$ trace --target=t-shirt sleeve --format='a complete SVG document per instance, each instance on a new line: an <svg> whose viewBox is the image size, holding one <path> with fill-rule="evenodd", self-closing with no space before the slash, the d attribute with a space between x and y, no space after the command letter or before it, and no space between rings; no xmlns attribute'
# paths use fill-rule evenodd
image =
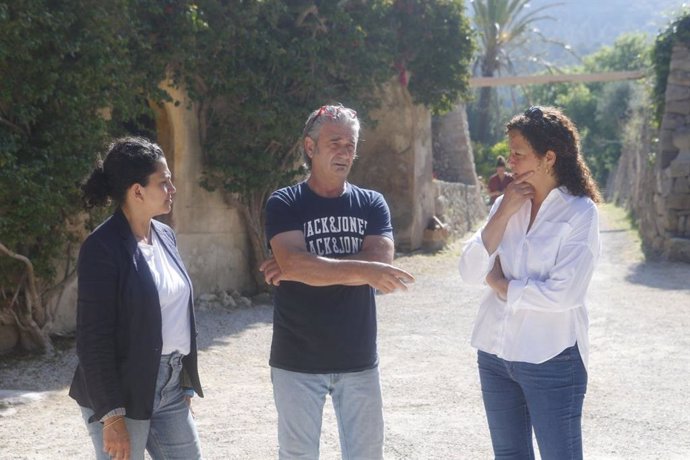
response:
<svg viewBox="0 0 690 460"><path fill-rule="evenodd" d="M298 218L298 214L295 209L295 198L284 190L280 190L273 193L269 198L266 205L266 215L265 224L266 236L269 243L272 238L277 235L289 231L298 230L303 231L303 226L301 222Z"/></svg>
<svg viewBox="0 0 690 460"><path fill-rule="evenodd" d="M393 239L393 230L391 222L390 210L383 196L377 192L372 193L371 209L368 220L365 236L371 235L384 236Z"/></svg>

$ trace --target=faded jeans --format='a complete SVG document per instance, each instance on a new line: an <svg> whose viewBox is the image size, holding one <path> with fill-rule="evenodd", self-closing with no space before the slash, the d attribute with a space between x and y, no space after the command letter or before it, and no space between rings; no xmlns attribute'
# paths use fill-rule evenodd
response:
<svg viewBox="0 0 690 460"><path fill-rule="evenodd" d="M156 386L152 418L148 420L136 420L125 417L131 448L131 459L136 460L144 459L144 451L147 450L153 460L166 459L192 460L201 458L200 444L194 420L187 404L180 382L182 367L182 355L178 353L161 356ZM94 446L97 460L109 460L110 456L103 451L103 423L96 421L91 423L87 422L94 413L90 408L81 407L82 414Z"/></svg>
<svg viewBox="0 0 690 460"><path fill-rule="evenodd" d="M582 408L587 385L587 374L576 345L566 349L555 357L541 364L507 361L481 351L477 354L482 392L495 458L520 460L535 458L532 442L532 428L535 434L542 460L583 459L581 424Z"/></svg>
<svg viewBox="0 0 690 460"><path fill-rule="evenodd" d="M314 374L294 372L272 367L271 375L278 418L279 459L318 459L323 410L327 394L331 396L338 425L342 460L378 460L383 458L384 429L381 392L378 367L360 372L325 374Z"/></svg>

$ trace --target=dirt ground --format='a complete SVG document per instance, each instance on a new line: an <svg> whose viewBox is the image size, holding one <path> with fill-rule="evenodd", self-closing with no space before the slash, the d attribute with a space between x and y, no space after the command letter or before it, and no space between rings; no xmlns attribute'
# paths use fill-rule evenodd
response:
<svg viewBox="0 0 690 460"><path fill-rule="evenodd" d="M590 290L591 344L589 386L584 409L584 446L587 459L690 459L690 265L665 262L644 262L635 236L620 210L604 205L602 228L604 252ZM458 242L447 250L434 256L419 254L397 258L397 264L416 274L417 281L408 292L379 297L379 347L386 422L386 459L491 459L490 442L482 406L474 351L468 343L480 293L479 289L461 284L456 266L461 246ZM275 414L267 362L271 335L271 306L258 306L234 311L216 310L199 312L201 375L207 398L195 400L194 407L206 459L271 459L277 457ZM67 341L56 355L42 360L0 359L0 459L91 459L91 445L76 405L66 394L76 361L73 344ZM326 403L321 459L339 459L337 432L332 408ZM26 391L34 392L35 401L17 405L11 397Z"/></svg>

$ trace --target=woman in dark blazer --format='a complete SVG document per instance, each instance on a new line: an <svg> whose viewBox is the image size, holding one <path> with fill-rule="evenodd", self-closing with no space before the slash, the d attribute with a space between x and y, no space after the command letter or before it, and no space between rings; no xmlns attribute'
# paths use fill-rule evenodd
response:
<svg viewBox="0 0 690 460"><path fill-rule="evenodd" d="M79 361L69 394L80 406L98 458L144 459L144 449L155 459L201 459L200 443L190 408L190 399L195 393L203 397L198 374L192 286L177 249L174 230L152 218L170 212L175 191L163 152L158 145L141 138L123 138L115 141L82 188L86 207L115 203L116 211L87 237L80 250L78 268L77 349Z"/></svg>

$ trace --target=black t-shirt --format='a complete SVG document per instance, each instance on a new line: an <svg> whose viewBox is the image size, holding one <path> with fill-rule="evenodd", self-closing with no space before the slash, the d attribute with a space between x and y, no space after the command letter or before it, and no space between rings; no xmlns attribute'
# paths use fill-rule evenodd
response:
<svg viewBox="0 0 690 460"><path fill-rule="evenodd" d="M273 338L269 365L296 372L319 373L352 372L373 368L377 365L376 336L376 313L374 291L369 285L355 286L334 285L322 287L311 286L298 282L282 281L275 291L274 304ZM266 205L266 233L269 240L279 233L296 230L303 231L307 250L320 256L338 258L359 252L367 235L380 235L393 238L388 206L380 193L347 184L345 193L338 198L326 198L316 195L305 182L295 185L278 190L271 195Z"/></svg>

